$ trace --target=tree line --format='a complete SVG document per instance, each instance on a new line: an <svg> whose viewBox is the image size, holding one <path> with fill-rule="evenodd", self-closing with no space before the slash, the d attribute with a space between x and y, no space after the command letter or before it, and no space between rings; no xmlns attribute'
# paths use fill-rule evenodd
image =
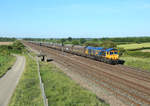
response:
<svg viewBox="0 0 150 106"><path fill-rule="evenodd" d="M39 38L25 38L24 40L34 41L49 42L58 43L62 43L62 45L67 44L77 45L90 46L99 47L99 46L101 47L112 48L110 47L114 48L119 44L137 43L139 43L150 42L150 37L132 37L118 38L120 37L116 38L77 38L67 37L69 38L56 39L52 38L48 39L47 37L47 39L41 38L43 39Z"/></svg>
<svg viewBox="0 0 150 106"><path fill-rule="evenodd" d="M0 42L3 42L14 41L16 40L16 38L12 38L4 37L0 37Z"/></svg>
<svg viewBox="0 0 150 106"><path fill-rule="evenodd" d="M119 37L117 38L101 38L102 42L103 41L109 40L115 42L121 42L119 43L123 42L136 43L141 43L150 42L150 37L125 37L123 38Z"/></svg>

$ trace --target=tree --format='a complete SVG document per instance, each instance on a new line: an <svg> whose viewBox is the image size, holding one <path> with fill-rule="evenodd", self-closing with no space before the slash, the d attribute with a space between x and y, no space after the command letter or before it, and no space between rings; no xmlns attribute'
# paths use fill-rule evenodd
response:
<svg viewBox="0 0 150 106"><path fill-rule="evenodd" d="M59 41L61 41L62 46L64 46L64 42L67 40L63 38Z"/></svg>
<svg viewBox="0 0 150 106"><path fill-rule="evenodd" d="M74 45L79 45L79 41L75 40L73 40L72 43Z"/></svg>
<svg viewBox="0 0 150 106"><path fill-rule="evenodd" d="M86 39L82 38L80 40L80 44L84 44L86 41Z"/></svg>
<svg viewBox="0 0 150 106"><path fill-rule="evenodd" d="M95 38L91 40L94 42L97 42L98 40L99 39Z"/></svg>
<svg viewBox="0 0 150 106"><path fill-rule="evenodd" d="M72 37L68 37L67 40L71 42L72 41Z"/></svg>
<svg viewBox="0 0 150 106"><path fill-rule="evenodd" d="M17 40L13 43L12 47L14 51L14 52L21 53L24 51L25 46L18 40Z"/></svg>
<svg viewBox="0 0 150 106"><path fill-rule="evenodd" d="M101 46L107 48L116 48L117 47L116 43L115 43L111 41L103 41L105 42L101 43Z"/></svg>

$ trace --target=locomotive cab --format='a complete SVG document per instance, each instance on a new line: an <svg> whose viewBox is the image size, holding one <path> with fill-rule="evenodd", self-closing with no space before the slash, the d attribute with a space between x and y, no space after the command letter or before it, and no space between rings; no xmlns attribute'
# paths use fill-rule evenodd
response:
<svg viewBox="0 0 150 106"><path fill-rule="evenodd" d="M110 50L106 50L106 58L114 60L118 60L119 56L118 50L116 49L111 48Z"/></svg>

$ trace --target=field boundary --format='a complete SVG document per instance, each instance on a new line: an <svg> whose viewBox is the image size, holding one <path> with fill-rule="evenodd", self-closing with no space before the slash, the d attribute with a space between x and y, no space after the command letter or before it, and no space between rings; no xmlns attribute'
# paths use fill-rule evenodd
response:
<svg viewBox="0 0 150 106"><path fill-rule="evenodd" d="M146 49L150 49L150 47L141 47L143 48L132 49L128 49L126 50L133 51L142 50Z"/></svg>

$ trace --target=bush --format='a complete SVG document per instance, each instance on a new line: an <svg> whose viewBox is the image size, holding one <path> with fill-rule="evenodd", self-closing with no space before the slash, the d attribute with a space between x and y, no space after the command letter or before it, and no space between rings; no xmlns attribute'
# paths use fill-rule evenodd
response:
<svg viewBox="0 0 150 106"><path fill-rule="evenodd" d="M12 47L7 45L1 45L0 48L0 55L10 55L10 53L12 49Z"/></svg>
<svg viewBox="0 0 150 106"><path fill-rule="evenodd" d="M123 48L117 48L119 51L119 55L122 56L125 52L126 54L126 50Z"/></svg>
<svg viewBox="0 0 150 106"><path fill-rule="evenodd" d="M84 44L86 41L86 39L82 38L80 40L80 44Z"/></svg>
<svg viewBox="0 0 150 106"><path fill-rule="evenodd" d="M66 39L60 39L60 41L62 45L63 47L64 45L64 41L65 43Z"/></svg>
<svg viewBox="0 0 150 106"><path fill-rule="evenodd" d="M1 45L0 48L0 54L3 55L10 55L12 53L21 53L25 51L25 47L20 41L16 41L11 45Z"/></svg>
<svg viewBox="0 0 150 106"><path fill-rule="evenodd" d="M68 37L67 40L71 42L72 41L72 37Z"/></svg>
<svg viewBox="0 0 150 106"><path fill-rule="evenodd" d="M25 46L18 40L14 42L12 46L14 54L15 53L22 53L25 49L24 50Z"/></svg>
<svg viewBox="0 0 150 106"><path fill-rule="evenodd" d="M74 45L79 45L79 41L75 40L73 40L72 43Z"/></svg>
<svg viewBox="0 0 150 106"><path fill-rule="evenodd" d="M90 42L87 42L83 45L87 46L98 47L101 45L99 43L88 41Z"/></svg>
<svg viewBox="0 0 150 106"><path fill-rule="evenodd" d="M116 48L117 47L116 43L115 43L111 41L103 41L105 42L101 43L101 46L107 48Z"/></svg>
<svg viewBox="0 0 150 106"><path fill-rule="evenodd" d="M91 40L94 42L98 42L98 40L99 39L95 38Z"/></svg>

